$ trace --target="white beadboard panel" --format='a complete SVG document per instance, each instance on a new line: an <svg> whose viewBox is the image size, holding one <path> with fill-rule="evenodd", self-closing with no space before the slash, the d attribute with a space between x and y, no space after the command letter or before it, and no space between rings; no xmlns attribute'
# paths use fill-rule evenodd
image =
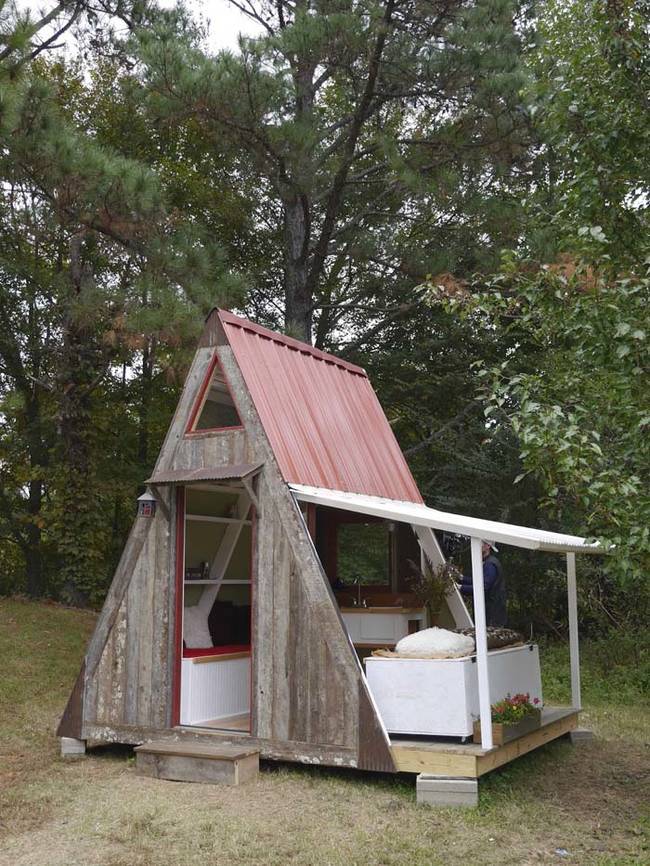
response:
<svg viewBox="0 0 650 866"><path fill-rule="evenodd" d="M243 658L227 659L196 663L191 659L182 659L181 688L181 712L180 721L182 725L199 725L205 722L250 712L250 656Z"/></svg>

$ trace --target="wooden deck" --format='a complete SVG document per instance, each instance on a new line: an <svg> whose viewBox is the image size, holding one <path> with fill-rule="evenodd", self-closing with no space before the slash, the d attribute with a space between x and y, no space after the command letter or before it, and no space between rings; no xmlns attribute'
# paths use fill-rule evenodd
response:
<svg viewBox="0 0 650 866"><path fill-rule="evenodd" d="M497 746L487 750L476 744L470 743L465 745L455 742L437 740L423 737L408 738L392 735L391 740L392 754L399 772L432 774L447 776L476 778L573 730L578 724L578 711L570 707L544 708L540 728L503 746Z"/></svg>
<svg viewBox="0 0 650 866"><path fill-rule="evenodd" d="M541 728L501 747L485 750L479 745L471 744L463 745L456 741L425 738L392 736L391 741L391 752L395 767L393 771L416 774L423 773L442 776L476 778L578 728L578 710L568 707L544 709ZM356 750L342 746L336 751L330 746L282 741L255 737L241 730L226 730L222 728L182 726L163 729L151 729L128 726L115 727L95 726L85 723L84 738L97 741L139 744L151 741L167 740L171 742L224 743L235 746L255 748L263 759L353 768L359 767Z"/></svg>

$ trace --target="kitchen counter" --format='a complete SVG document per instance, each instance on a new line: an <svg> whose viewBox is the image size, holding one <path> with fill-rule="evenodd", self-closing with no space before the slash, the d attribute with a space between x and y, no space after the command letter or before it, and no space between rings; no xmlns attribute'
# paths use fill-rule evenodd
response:
<svg viewBox="0 0 650 866"><path fill-rule="evenodd" d="M342 617L350 638L355 645L364 647L379 646L394 646L400 639L413 632L426 627L426 613L424 608L416 608L397 606L392 607L384 606L365 607L345 607L340 609Z"/></svg>
<svg viewBox="0 0 650 866"><path fill-rule="evenodd" d="M342 613L393 613L420 614L424 612L423 608L395 606L379 606L348 606L339 608Z"/></svg>

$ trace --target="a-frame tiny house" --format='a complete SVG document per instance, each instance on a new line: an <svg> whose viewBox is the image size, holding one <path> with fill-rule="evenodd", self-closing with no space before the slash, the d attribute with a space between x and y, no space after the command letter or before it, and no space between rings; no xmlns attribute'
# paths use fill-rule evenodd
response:
<svg viewBox="0 0 650 866"><path fill-rule="evenodd" d="M58 730L64 754L84 750L86 740L138 744L164 740L200 742L146 747L189 752L231 748L257 751L262 757L376 770L418 773L423 800L439 802L436 779L454 777L461 787L518 756L576 729L581 702L575 553L603 554L605 549L580 537L442 512L426 507L363 369L220 310L209 316L176 411L110 589ZM531 643L488 651L481 539L566 556L572 706L543 708L538 728L500 746L493 743L490 704L510 691L541 693L538 648ZM396 566L422 554L435 566L443 560L433 529L470 537L476 651L457 660L417 659L402 668L403 659L370 658L367 679L359 658L375 646L389 644L426 623L423 611L409 606L407 581L400 581ZM356 544L360 527L389 532L390 591L380 598L381 580L361 589L361 573L376 566L371 557L360 565L357 548L348 562L359 576L351 594L349 567L340 593L339 540L347 523ZM438 624L472 625L458 591L447 596ZM459 743L479 716L480 744ZM424 725L416 728L412 710L424 710ZM437 727L454 715L452 729ZM468 798L476 803L476 781Z"/></svg>
<svg viewBox="0 0 650 866"><path fill-rule="evenodd" d="M257 746L264 757L391 771L396 769L391 747L314 544L314 505L299 505L289 485L303 485L422 505L422 498L363 369L223 311L216 310L209 316L173 419L148 486L156 502L136 518L57 734L63 738L135 744L167 736L177 738L225 737ZM183 708L192 675L205 671L200 653L187 652L183 595L199 594L205 612L225 585L235 600L228 609L239 612L239 632L230 631L223 655L235 673L244 669L250 694L242 694L241 679L233 685L232 717L246 705L245 730L187 724ZM188 519L219 529L219 542L199 569L189 567L184 547L191 531L205 548L205 538ZM443 558L431 529L414 526L421 546L435 563ZM193 514L187 503L211 496L217 505L207 514ZM456 624L467 625L467 613L458 596L448 600ZM239 572L228 581L228 569L239 555ZM250 609L250 628L241 622L241 612ZM225 666L214 666L222 683Z"/></svg>

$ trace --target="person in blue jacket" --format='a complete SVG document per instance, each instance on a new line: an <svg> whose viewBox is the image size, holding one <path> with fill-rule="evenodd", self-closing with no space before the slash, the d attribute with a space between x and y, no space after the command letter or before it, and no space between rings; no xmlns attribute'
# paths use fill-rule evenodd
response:
<svg viewBox="0 0 650 866"><path fill-rule="evenodd" d="M483 576L485 595L486 621L487 626L503 627L507 625L507 608L506 604L507 598L505 582L500 561L496 556L498 549L494 543L483 540L482 545L483 567ZM469 595L473 594L472 577L464 575L458 589L464 594Z"/></svg>

